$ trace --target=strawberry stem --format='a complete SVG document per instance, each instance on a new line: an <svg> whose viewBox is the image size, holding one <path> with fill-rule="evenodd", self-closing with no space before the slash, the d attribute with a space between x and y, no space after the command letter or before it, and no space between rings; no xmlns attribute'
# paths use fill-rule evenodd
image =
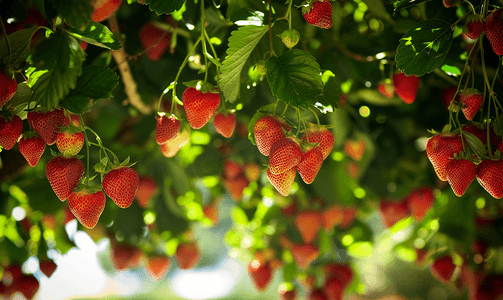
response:
<svg viewBox="0 0 503 300"><path fill-rule="evenodd" d="M7 43L8 55L8 59L7 64L9 64L11 59L11 48L8 36L4 26L3 20L1 16L0 17L0 25L2 30L3 36L4 34L6 45Z"/></svg>
<svg viewBox="0 0 503 300"><path fill-rule="evenodd" d="M293 2L293 0L290 0L289 3L287 13L288 20L289 26L289 30L293 29L292 28L291 24L292 22L292 16L291 9Z"/></svg>
<svg viewBox="0 0 503 300"><path fill-rule="evenodd" d="M272 31L271 26L272 28L272 20L271 22L272 16L272 7L271 0L268 0L269 12L268 20L269 28L269 37L270 47L270 51L272 55L275 55L273 46Z"/></svg>
<svg viewBox="0 0 503 300"><path fill-rule="evenodd" d="M315 111L310 107L308 107L309 109L314 115L317 121L318 126L321 126L321 124L317 115Z"/></svg>
<svg viewBox="0 0 503 300"><path fill-rule="evenodd" d="M84 130L84 136L86 147L86 187L89 183L90 171L90 147L90 142L87 136L86 130ZM83 126L84 127L85 127L82 115L80 115L80 121ZM70 119L70 124L74 124L73 123Z"/></svg>

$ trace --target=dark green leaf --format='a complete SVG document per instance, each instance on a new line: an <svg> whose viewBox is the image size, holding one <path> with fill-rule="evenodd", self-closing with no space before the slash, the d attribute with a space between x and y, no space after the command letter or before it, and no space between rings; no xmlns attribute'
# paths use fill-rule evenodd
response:
<svg viewBox="0 0 503 300"><path fill-rule="evenodd" d="M79 28L85 25L91 21L91 15L93 11L93 8L88 0L52 0L53 7L55 8L59 15L65 19L67 24L74 27Z"/></svg>
<svg viewBox="0 0 503 300"><path fill-rule="evenodd" d="M99 23L91 22L82 30L75 28L69 28L68 33L78 39L86 42L90 44L104 48L113 50L117 50L121 48L121 45L119 41L107 27Z"/></svg>
<svg viewBox="0 0 503 300"><path fill-rule="evenodd" d="M45 0L32 0L32 2L38 9L42 14L44 16L46 16L45 7Z"/></svg>
<svg viewBox="0 0 503 300"><path fill-rule="evenodd" d="M244 26L232 32L230 37L227 51L227 55L221 67L221 74L219 82L219 86L224 96L225 101L233 102L239 97L241 82L241 72L245 63L253 50L262 37L268 30L268 26Z"/></svg>
<svg viewBox="0 0 503 300"><path fill-rule="evenodd" d="M62 106L74 113L81 114L90 110L93 104L93 99L105 98L109 98L112 91L118 84L118 80L119 78L117 74L108 68L103 66L90 66L83 69L83 73L78 79L75 87L61 103Z"/></svg>
<svg viewBox="0 0 503 300"><path fill-rule="evenodd" d="M313 105L321 112L325 114L329 112L333 112L334 108L338 108L337 104L340 100L340 85L334 77L330 77L324 87L323 94L316 98L316 103Z"/></svg>
<svg viewBox="0 0 503 300"><path fill-rule="evenodd" d="M183 5L185 1L186 0L146 0L144 4L148 4L151 11L155 11L157 15L165 14L169 14L175 11L180 9Z"/></svg>
<svg viewBox="0 0 503 300"><path fill-rule="evenodd" d="M283 268L283 280L286 282L292 282L295 280L297 271L296 265L294 261L292 260L291 262L284 265Z"/></svg>
<svg viewBox="0 0 503 300"><path fill-rule="evenodd" d="M20 83L18 83L17 87L17 91L8 103L12 106L15 107L20 106L24 106L25 105L30 101L32 93L30 87L24 82Z"/></svg>
<svg viewBox="0 0 503 300"><path fill-rule="evenodd" d="M395 1L393 4L395 7L395 12L401 9L403 9L414 6L420 3L427 1L432 1L430 0L397 0L399 1Z"/></svg>
<svg viewBox="0 0 503 300"><path fill-rule="evenodd" d="M480 139L474 135L468 132L464 131L463 132L463 136L466 141L468 145L474 152L478 157L483 157L485 156L487 151L486 148Z"/></svg>
<svg viewBox="0 0 503 300"><path fill-rule="evenodd" d="M323 85L320 73L320 67L313 56L307 52L297 49L293 49L278 57L274 56L270 57L266 62L267 72L267 77L272 93L278 97L282 101L295 107L305 107L316 102L316 98L323 92Z"/></svg>
<svg viewBox="0 0 503 300"><path fill-rule="evenodd" d="M69 65L70 59L70 54L69 41L66 35L63 31L57 31L51 38L47 39L42 42L35 48L35 52L33 54L29 59L30 65L35 66L39 70L49 70L53 69L57 66L61 72L65 72Z"/></svg>
<svg viewBox="0 0 503 300"><path fill-rule="evenodd" d="M7 64L16 69L20 68L22 64L24 64L26 59L30 53L31 39L35 32L41 28L39 27L35 27L33 28L20 30L8 35L11 51L11 56L9 61L9 53L7 45L5 39L0 39L0 62Z"/></svg>
<svg viewBox="0 0 503 300"><path fill-rule="evenodd" d="M434 70L440 66L447 55L453 40L453 32L451 28L451 24L439 19L430 19L418 23L408 30L400 40L395 59L397 64L397 68L408 76L412 75L421 76Z"/></svg>

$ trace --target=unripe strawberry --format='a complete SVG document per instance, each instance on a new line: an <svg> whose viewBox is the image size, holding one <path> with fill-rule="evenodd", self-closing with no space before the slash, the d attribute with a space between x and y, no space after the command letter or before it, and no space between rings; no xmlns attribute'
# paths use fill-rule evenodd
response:
<svg viewBox="0 0 503 300"><path fill-rule="evenodd" d="M261 61L257 62L255 66L256 66L258 72L262 75L266 75L267 71L266 64L265 66L265 61L263 60L259 60Z"/></svg>
<svg viewBox="0 0 503 300"><path fill-rule="evenodd" d="M285 30L282 34L278 35L281 39L285 46L289 48L293 48L298 43L300 39L300 35L298 31L294 29L289 29L291 30Z"/></svg>
<svg viewBox="0 0 503 300"><path fill-rule="evenodd" d="M84 144L85 140L83 132L76 132L72 129L68 129L57 133L56 138L56 145L59 151L66 156L74 156L78 154L81 150Z"/></svg>
<svg viewBox="0 0 503 300"><path fill-rule="evenodd" d="M388 98L393 98L394 94L394 86L392 82L388 79L387 80L379 82L377 88L379 92L383 95Z"/></svg>
<svg viewBox="0 0 503 300"><path fill-rule="evenodd" d="M494 11L486 17L484 28L485 34L490 42L493 50L499 56L503 55L503 8Z"/></svg>
<svg viewBox="0 0 503 300"><path fill-rule="evenodd" d="M1 70L0 71L0 108L5 104L13 97L17 90L17 82L15 78L11 78Z"/></svg>

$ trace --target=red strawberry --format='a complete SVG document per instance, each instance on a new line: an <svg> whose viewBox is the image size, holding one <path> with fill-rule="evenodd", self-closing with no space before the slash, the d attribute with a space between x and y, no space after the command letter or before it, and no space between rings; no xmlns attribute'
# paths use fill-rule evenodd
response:
<svg viewBox="0 0 503 300"><path fill-rule="evenodd" d="M55 193L61 201L65 201L70 195L77 185L81 178L84 172L84 164L78 159L74 157L67 158L63 156L58 156L48 162L45 169L46 176L51 186Z"/></svg>
<svg viewBox="0 0 503 300"><path fill-rule="evenodd" d="M394 94L394 86L392 82L388 79L387 80L379 82L377 88L379 92L383 95L388 98L393 98Z"/></svg>
<svg viewBox="0 0 503 300"><path fill-rule="evenodd" d="M363 140L354 140L350 139L345 141L344 148L345 153L354 160L359 162L362 158L365 152L365 144Z"/></svg>
<svg viewBox="0 0 503 300"><path fill-rule="evenodd" d="M402 219L408 216L409 214L407 199L404 199L400 201L391 201L386 199L382 199L380 203L380 214L385 227L389 228L395 224Z"/></svg>
<svg viewBox="0 0 503 300"><path fill-rule="evenodd" d="M57 265L55 264L53 260L49 259L42 259L44 260L40 260L39 265L40 269L48 278L52 276L52 275L55 271L57 269Z"/></svg>
<svg viewBox="0 0 503 300"><path fill-rule="evenodd" d="M441 281L441 282L446 283L449 281L453 274L456 267L456 265L454 264L451 256L444 256L435 260L435 261L431 267L431 271L434 277Z"/></svg>
<svg viewBox="0 0 503 300"><path fill-rule="evenodd" d="M45 150L46 144L40 137L34 136L29 137L24 133L23 136L19 141L19 151L27 161L30 166L33 167L37 165L39 160L43 154Z"/></svg>
<svg viewBox="0 0 503 300"><path fill-rule="evenodd" d="M454 6L458 6L460 5L460 1L458 0L443 0L443 3L444 7L449 8Z"/></svg>
<svg viewBox="0 0 503 300"><path fill-rule="evenodd" d="M478 138L480 139L483 144L483 145L487 145L487 128L484 127L482 128L477 127L475 124L469 124L471 125L464 126L463 125L462 130L470 133L474 135ZM492 126L489 128L490 140L492 145L496 145L498 143L499 139L495 132L493 127Z"/></svg>
<svg viewBox="0 0 503 300"><path fill-rule="evenodd" d="M17 90L17 82L14 77L12 79L6 74L1 70L0 71L0 108L3 106L13 97Z"/></svg>
<svg viewBox="0 0 503 300"><path fill-rule="evenodd" d="M269 181L276 189L280 194L284 196L288 196L293 186L293 183L295 179L296 173L295 169L293 168L281 174L277 175L272 174L268 168L267 173L267 177Z"/></svg>
<svg viewBox="0 0 503 300"><path fill-rule="evenodd" d="M104 176L102 184L105 192L114 202L118 206L122 208L126 208L130 206L134 200L135 196L139 183L139 177L137 173L132 169L128 167L120 167L110 171Z"/></svg>
<svg viewBox="0 0 503 300"><path fill-rule="evenodd" d="M231 179L224 179L224 185L227 189L234 200L239 201L241 200L243 193L244 188L246 188L249 184L248 180L243 176L245 175L240 175L235 178Z"/></svg>
<svg viewBox="0 0 503 300"><path fill-rule="evenodd" d="M73 132L73 130L65 130L65 131L57 133L56 140L56 145L58 149L63 155L68 156L74 156L78 154L81 150L83 146L85 141L83 132Z"/></svg>
<svg viewBox="0 0 503 300"><path fill-rule="evenodd" d="M484 160L477 166L477 179L479 183L489 194L495 198L500 199L503 197L503 160Z"/></svg>
<svg viewBox="0 0 503 300"><path fill-rule="evenodd" d="M485 21L478 15L472 15L474 16L469 17L467 21L466 28L466 36L471 39L477 39L480 35L484 29Z"/></svg>
<svg viewBox="0 0 503 300"><path fill-rule="evenodd" d="M34 298L39 289L39 283L35 276L31 275L22 274L17 285L18 290L23 294L26 299L30 300Z"/></svg>
<svg viewBox="0 0 503 300"><path fill-rule="evenodd" d="M321 289L315 289L311 290L308 296L308 300L328 300L327 296L324 293Z"/></svg>
<svg viewBox="0 0 503 300"><path fill-rule="evenodd" d="M292 168L296 167L302 159L302 151L299 144L298 140L294 137L285 137L277 141L271 146L269 160L269 169L272 174L277 175L281 174Z"/></svg>
<svg viewBox="0 0 503 300"><path fill-rule="evenodd" d="M358 179L358 178L360 175L360 168L359 164L353 161L347 161L344 168L346 173L348 174L350 178L354 179Z"/></svg>
<svg viewBox="0 0 503 300"><path fill-rule="evenodd" d="M186 130L184 130L179 133L173 138L161 145L161 150L162 154L166 157L174 157L180 149L186 145L190 140L190 131Z"/></svg>
<svg viewBox="0 0 503 300"><path fill-rule="evenodd" d="M196 243L192 242L193 243L185 243L179 244L176 251L175 258L180 269L192 269L199 262L200 256L200 252L198 247Z"/></svg>
<svg viewBox="0 0 503 300"><path fill-rule="evenodd" d="M332 276L327 279L324 284L323 289L324 293L327 297L330 300L342 300L343 298L344 287L342 283L339 278Z"/></svg>
<svg viewBox="0 0 503 300"><path fill-rule="evenodd" d="M157 256L152 256L148 257L147 263L147 267L146 269L149 276L155 280L159 280L160 279L165 275L168 270L170 266L171 262L170 258L164 255L155 255Z"/></svg>
<svg viewBox="0 0 503 300"><path fill-rule="evenodd" d="M307 269L310 265L319 255L319 249L316 247L310 244L303 244L297 245L297 244L293 246L292 251L292 255L298 267L303 270Z"/></svg>
<svg viewBox="0 0 503 300"><path fill-rule="evenodd" d="M332 6L329 0L319 0L314 2L313 2L311 6L305 6L302 8L302 12L305 19L309 24L325 29L331 28L332 24Z"/></svg>
<svg viewBox="0 0 503 300"><path fill-rule="evenodd" d="M457 87L455 86L451 86L451 87L444 89L442 89L441 93L441 97L442 101L446 108L449 108L450 104L455 98L457 91Z"/></svg>
<svg viewBox="0 0 503 300"><path fill-rule="evenodd" d="M307 243L312 243L316 239L319 230L322 225L323 220L321 215L319 212L312 210L306 210L299 213L296 217L294 222L296 227L300 233L304 242Z"/></svg>
<svg viewBox="0 0 503 300"><path fill-rule="evenodd" d="M81 127L81 123L80 116L75 114L69 114L69 118L65 117L64 125L65 127L70 125L70 122L77 127Z"/></svg>
<svg viewBox="0 0 503 300"><path fill-rule="evenodd" d="M236 126L236 119L233 113L227 113L227 115L221 114L223 113L218 113L215 117L213 122L215 127L216 131L226 138L230 138L232 135Z"/></svg>
<svg viewBox="0 0 503 300"><path fill-rule="evenodd" d="M476 290L474 300L488 300L501 299L503 292L503 275L497 274L492 274L485 277L482 281L481 279L480 286L477 281L478 288Z"/></svg>
<svg viewBox="0 0 503 300"><path fill-rule="evenodd" d="M94 10L91 16L93 22L101 22L107 19L115 12L116 12L121 4L122 0L95 0L91 1L91 3L92 7L93 5Z"/></svg>
<svg viewBox="0 0 503 300"><path fill-rule="evenodd" d="M136 198L138 202L139 205L144 208L147 207L152 197L156 194L158 189L157 187L157 183L154 178L148 175L144 175L146 176L140 176L139 178L138 187L136 191Z"/></svg>
<svg viewBox="0 0 503 300"><path fill-rule="evenodd" d="M322 224L325 231L329 231L337 225L341 223L343 215L343 211L342 207L338 205L336 205L324 210L322 213L322 220L323 220Z"/></svg>
<svg viewBox="0 0 503 300"><path fill-rule="evenodd" d="M243 168L240 164L235 161L231 159L226 159L224 162L223 166L224 176L226 179L231 180L235 178L243 172Z"/></svg>
<svg viewBox="0 0 503 300"><path fill-rule="evenodd" d="M432 189L429 187L422 187L424 188L417 189L412 191L407 198L408 209L417 221L421 221L432 206L434 202L434 197Z"/></svg>
<svg viewBox="0 0 503 300"><path fill-rule="evenodd" d="M37 132L40 136L48 145L52 145L56 142L56 138L59 128L64 126L65 120L64 113L62 109L53 109L55 110L44 113L35 111L30 111L27 116L30 124L33 130Z"/></svg>
<svg viewBox="0 0 503 300"><path fill-rule="evenodd" d="M454 153L458 153L463 150L461 139L459 135L452 135L449 133L445 133L441 134L438 134L429 139L426 149L427 155L434 168L437 175L442 181L447 181L445 171L448 163L450 159L454 157Z"/></svg>
<svg viewBox="0 0 503 300"><path fill-rule="evenodd" d="M309 127L302 137L302 141L307 141L310 143L319 143L318 147L320 151L321 151L323 155L323 159L326 159L331 152L333 148L334 144L334 137L331 131L324 127L319 127L313 124L309 123Z"/></svg>
<svg viewBox="0 0 503 300"><path fill-rule="evenodd" d="M269 262L262 262L256 258L248 264L248 273L251 279L257 290L262 291L266 289L272 278L272 271Z"/></svg>
<svg viewBox="0 0 503 300"><path fill-rule="evenodd" d="M244 168L244 174L250 183L251 182L258 180L259 177L262 170L256 163L247 163Z"/></svg>
<svg viewBox="0 0 503 300"><path fill-rule="evenodd" d="M475 178L477 174L477 166L471 161L464 159L451 159L447 165L446 170L446 176L447 180L451 186L456 196L461 197L465 192L471 183Z"/></svg>
<svg viewBox="0 0 503 300"><path fill-rule="evenodd" d="M219 214L218 207L213 203L203 207L203 212L206 217L211 220L213 225L219 224L218 223Z"/></svg>
<svg viewBox="0 0 503 300"><path fill-rule="evenodd" d="M95 227L98 222L99 218L104 210L106 201L106 195L101 191L93 192L86 189L76 192L72 192L69 197L68 205L72 213L79 221L84 227L91 229Z"/></svg>
<svg viewBox="0 0 503 300"><path fill-rule="evenodd" d="M494 11L486 17L485 21L484 30L485 34L490 42L493 50L499 56L503 55L503 21L502 17L503 13L503 7Z"/></svg>
<svg viewBox="0 0 503 300"><path fill-rule="evenodd" d="M186 114L188 123L191 127L195 129L199 129L203 127L209 120L213 115L218 107L221 101L219 93L210 93L212 92L203 93L195 88L193 87L188 87L184 92L182 96L182 100Z"/></svg>
<svg viewBox="0 0 503 300"><path fill-rule="evenodd" d="M130 245L117 243L113 243L111 249L111 259L113 267L117 270L124 270L136 267L140 265L142 255L142 251L138 248Z"/></svg>
<svg viewBox="0 0 503 300"><path fill-rule="evenodd" d="M18 140L22 133L23 127L23 123L22 119L18 116L14 114L13 119L9 121L0 115L0 146L7 150L12 149Z"/></svg>
<svg viewBox="0 0 503 300"><path fill-rule="evenodd" d="M306 152L302 155L301 160L296 167L296 168L300 175L303 181L307 184L311 184L314 180L316 176L321 168L323 161L323 155L317 146L316 148L308 147Z"/></svg>
<svg viewBox="0 0 503 300"><path fill-rule="evenodd" d="M290 127L286 124L284 120L272 115L267 115L259 118L255 124L253 130L256 143L257 147L261 153L265 156L269 156L272 145L278 140L286 136L283 131L291 131Z"/></svg>
<svg viewBox="0 0 503 300"><path fill-rule="evenodd" d="M353 279L353 272L350 266L346 264L328 263L324 265L324 271L327 278L334 277L338 279L341 283L343 288L345 288Z"/></svg>
<svg viewBox="0 0 503 300"><path fill-rule="evenodd" d="M471 246L471 250L475 253L482 254L480 255L485 255L489 246L487 243L482 240L477 240L473 242Z"/></svg>
<svg viewBox="0 0 503 300"><path fill-rule="evenodd" d="M467 120L472 120L473 118L477 113L482 105L483 101L483 97L476 91L471 91L466 94L466 96L462 95L461 95L459 100L462 105L462 111L465 116Z"/></svg>
<svg viewBox="0 0 503 300"><path fill-rule="evenodd" d="M279 291L280 299L283 300L295 300L297 295L297 293L295 289L291 290L281 289Z"/></svg>
<svg viewBox="0 0 503 300"><path fill-rule="evenodd" d="M146 55L149 60L153 62L158 61L165 53L171 45L171 32L168 31L159 27L153 22L148 22L143 25L139 32L139 36L142 47L146 52Z"/></svg>
<svg viewBox="0 0 503 300"><path fill-rule="evenodd" d="M87 51L86 50L88 46L88 43L83 41L82 42L81 40L80 45L83 51Z"/></svg>
<svg viewBox="0 0 503 300"><path fill-rule="evenodd" d="M407 104L412 104L415 100L420 81L419 77L414 76L416 75L407 76L403 73L398 73L393 76L393 82L395 89L396 94L398 95L401 100Z"/></svg>
<svg viewBox="0 0 503 300"><path fill-rule="evenodd" d="M161 145L172 139L177 136L180 130L181 125L179 120L177 119L175 115L171 115L169 118L164 114L163 116L159 117L156 126L156 140L157 144Z"/></svg>

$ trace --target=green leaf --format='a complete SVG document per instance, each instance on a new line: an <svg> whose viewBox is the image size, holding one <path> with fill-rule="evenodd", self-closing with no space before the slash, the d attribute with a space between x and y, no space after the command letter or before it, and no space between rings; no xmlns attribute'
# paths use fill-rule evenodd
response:
<svg viewBox="0 0 503 300"><path fill-rule="evenodd" d="M182 9L181 8L185 2L185 0L146 0L144 4L148 4L151 11L155 11L157 15L165 14L169 14L180 9Z"/></svg>
<svg viewBox="0 0 503 300"><path fill-rule="evenodd" d="M324 114L331 112L333 112L334 108L338 108L337 104L340 100L340 84L336 81L335 77L330 77L324 87L323 94L316 98L316 103L313 105Z"/></svg>
<svg viewBox="0 0 503 300"><path fill-rule="evenodd" d="M395 1L393 4L395 7L394 12L399 11L397 10L403 9L414 6L420 3L427 1L432 1L430 0L397 0L399 1Z"/></svg>
<svg viewBox="0 0 503 300"><path fill-rule="evenodd" d="M249 25L262 26L263 24L264 16L265 16L263 12L259 11L255 11L249 8L241 8L233 13L230 18L230 21L235 24L241 26L245 25Z"/></svg>
<svg viewBox="0 0 503 300"><path fill-rule="evenodd" d="M14 107L22 105L24 106L25 105L30 101L32 93L30 88L27 83L23 82L22 83L18 83L17 87L17 91L8 103L12 106Z"/></svg>
<svg viewBox="0 0 503 300"><path fill-rule="evenodd" d="M92 107L94 99L105 98L109 98L113 90L118 84L118 75L109 68L102 66L90 66L83 69L83 74L78 78L75 89L70 92L61 103L62 106L72 112L77 114L81 114L89 111Z"/></svg>
<svg viewBox="0 0 503 300"><path fill-rule="evenodd" d="M267 73L267 77L272 93L278 97L282 101L295 107L302 107L306 108L310 104L315 104L317 96L323 93L323 85L320 73L320 67L313 56L307 52L297 49L293 49L278 57L272 56L266 61Z"/></svg>
<svg viewBox="0 0 503 300"><path fill-rule="evenodd" d="M8 35L11 51L11 56L9 61L9 53L7 45L5 39L0 39L0 62L9 65L15 69L19 69L29 55L31 50L31 39L35 32L42 27L35 27L33 28L20 30Z"/></svg>
<svg viewBox="0 0 503 300"><path fill-rule="evenodd" d="M373 246L371 242L357 242L352 244L347 248L347 252L350 256L358 258L363 258L367 257L371 255L373 251Z"/></svg>
<svg viewBox="0 0 503 300"><path fill-rule="evenodd" d="M479 157L485 157L486 155L486 148L480 139L474 135L468 132L464 131L463 132L463 136L466 141L468 145L474 152Z"/></svg>
<svg viewBox="0 0 503 300"><path fill-rule="evenodd" d="M58 13L58 15L65 19L67 24L73 27L79 28L85 25L91 21L91 15L93 11L93 8L88 0L53 0L52 4Z"/></svg>
<svg viewBox="0 0 503 300"><path fill-rule="evenodd" d="M70 50L69 41L66 34L62 31L57 31L51 38L47 39L42 42L35 48L35 52L28 59L30 65L35 66L39 70L49 70L53 69L57 66L61 72L65 72L69 66L70 60Z"/></svg>
<svg viewBox="0 0 503 300"><path fill-rule="evenodd" d="M233 102L239 97L241 82L241 72L245 63L253 50L262 37L268 30L268 26L244 26L232 32L230 37L227 51L227 55L220 70L221 74L219 82L219 86L223 94L226 101Z"/></svg>
<svg viewBox="0 0 503 300"><path fill-rule="evenodd" d="M119 41L107 27L99 23L91 22L82 30L75 28L68 28L68 33L76 38L99 47L113 50L117 50L122 47Z"/></svg>
<svg viewBox="0 0 503 300"><path fill-rule="evenodd" d="M426 73L430 73L441 65L447 55L453 40L453 32L451 28L451 24L439 19L430 19L418 23L408 30L400 40L395 59L397 64L397 68L408 76L412 75L421 76Z"/></svg>

